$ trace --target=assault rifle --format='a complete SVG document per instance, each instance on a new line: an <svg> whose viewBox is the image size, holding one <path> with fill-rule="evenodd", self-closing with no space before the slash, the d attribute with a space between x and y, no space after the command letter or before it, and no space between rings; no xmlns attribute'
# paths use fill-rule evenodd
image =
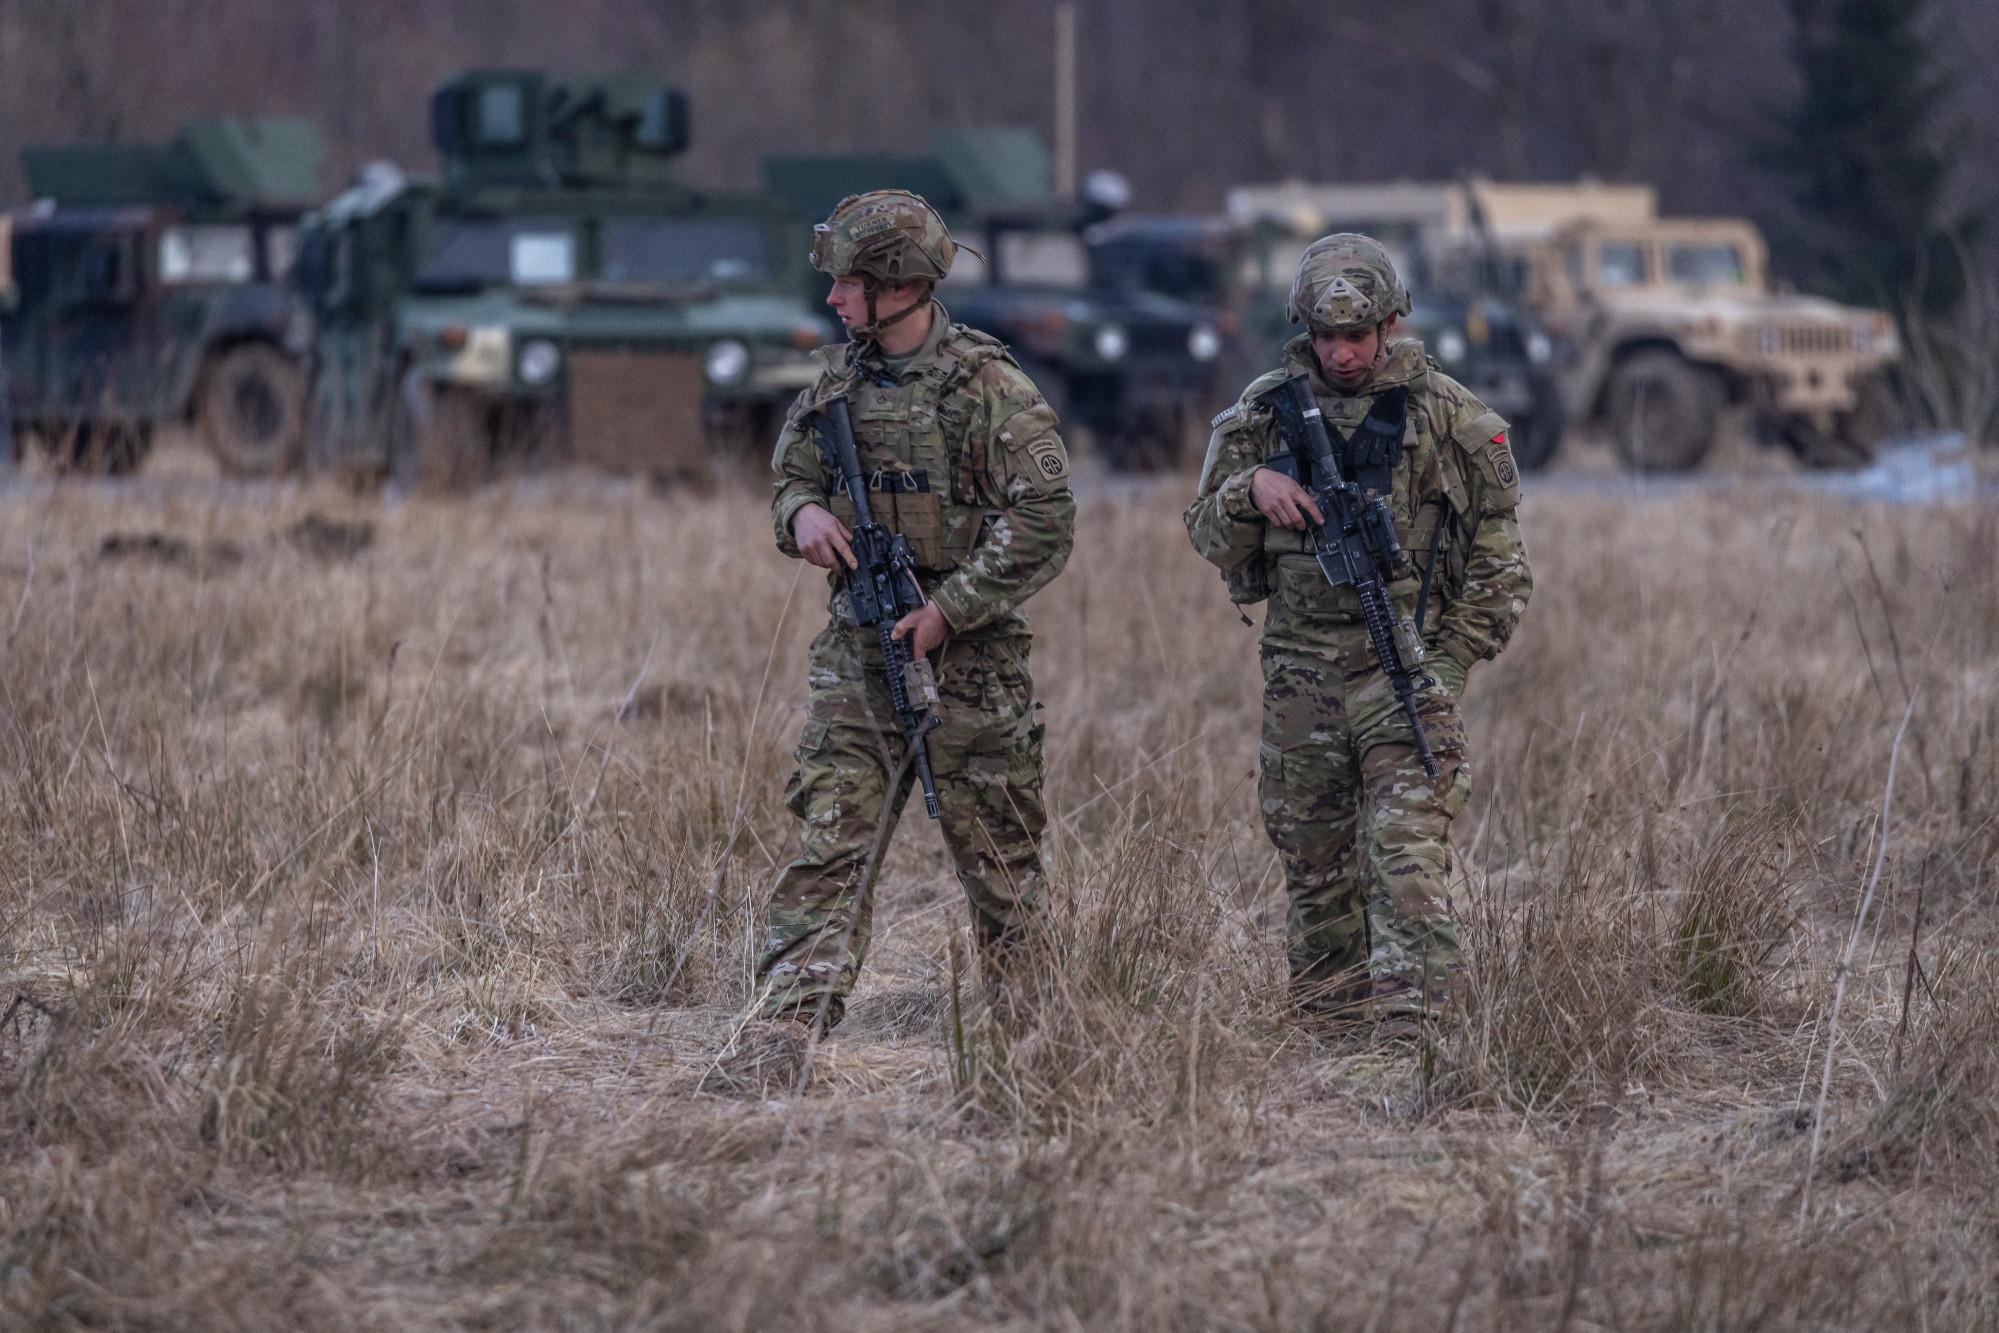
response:
<svg viewBox="0 0 1999 1333"><path fill-rule="evenodd" d="M1305 373L1290 377L1266 395L1274 410L1281 437L1296 459L1310 463L1310 492L1325 520L1323 526L1307 520L1319 565L1331 585L1354 587L1374 652L1408 718L1425 775L1435 779L1440 772L1415 705L1418 673L1424 662L1424 650L1411 622L1396 613L1388 583L1406 564L1385 499L1373 497L1341 474L1322 414Z"/></svg>
<svg viewBox="0 0 1999 1333"><path fill-rule="evenodd" d="M856 624L877 629L889 692L899 727L912 750L928 816L936 820L941 813L927 749L927 733L939 724L937 687L928 659L912 653L909 642L893 637L895 624L928 602L915 577L915 563L905 537L888 532L872 515L867 480L861 470L845 395L835 395L811 419L816 443L829 468L838 474L857 514L850 541L859 567L840 571Z"/></svg>

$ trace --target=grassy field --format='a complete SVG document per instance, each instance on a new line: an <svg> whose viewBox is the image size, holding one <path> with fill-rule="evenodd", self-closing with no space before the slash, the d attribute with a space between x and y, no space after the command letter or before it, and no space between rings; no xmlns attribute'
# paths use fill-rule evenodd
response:
<svg viewBox="0 0 1999 1333"><path fill-rule="evenodd" d="M1321 1043L1285 1017L1280 877L1254 814L1255 641L1183 540L1179 486L1104 488L1086 499L1072 567L1036 604L1035 670L1047 711L1062 987L1025 1034L995 1032L955 967L967 926L934 829L909 819L886 860L876 950L845 1027L816 1053L808 1088L743 1089L716 1075L741 1018L760 904L790 833L779 801L824 587L770 548L760 496L681 499L563 486L436 503L169 485L26 487L0 498L0 1326L344 1328L1993 1328L1999 1321L1999 511L1857 507L1771 487L1641 502L1549 488L1525 512L1538 589L1514 648L1471 683L1475 799L1459 826L1471 996L1434 1055Z"/></svg>

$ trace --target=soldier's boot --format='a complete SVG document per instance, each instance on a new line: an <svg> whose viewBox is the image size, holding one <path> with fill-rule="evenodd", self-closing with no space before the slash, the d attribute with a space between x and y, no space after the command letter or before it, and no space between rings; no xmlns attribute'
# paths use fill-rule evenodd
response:
<svg viewBox="0 0 1999 1333"><path fill-rule="evenodd" d="M1298 1021L1329 1036L1338 1036L1367 1023L1370 988L1368 975L1364 963L1359 966L1333 970L1317 968L1292 973L1289 996L1292 1010Z"/></svg>
<svg viewBox="0 0 1999 1333"><path fill-rule="evenodd" d="M821 1025L816 1007L801 1007L781 1012L777 1017L755 1018L741 1026L698 1084L698 1091L757 1098L785 1095L796 1089L816 1030L822 1038L829 1024ZM840 1006L835 996L829 1011Z"/></svg>
<svg viewBox="0 0 1999 1333"><path fill-rule="evenodd" d="M1030 1024L1050 978L1049 942L1044 923L1009 928L982 913L974 911L974 930L981 983L988 1009L997 1020L1015 1029Z"/></svg>
<svg viewBox="0 0 1999 1333"><path fill-rule="evenodd" d="M1417 984L1416 978L1401 976L1376 977L1369 987L1366 1009L1377 1039L1394 1042L1434 1040L1440 1024L1453 1014L1453 996L1462 967L1431 968L1431 984L1427 992Z"/></svg>
<svg viewBox="0 0 1999 1333"><path fill-rule="evenodd" d="M815 1034L823 1040L843 1020L846 1006L844 997L837 993L807 993L788 996L782 1002L766 1008L760 1017L763 1021L797 1026L809 1035Z"/></svg>

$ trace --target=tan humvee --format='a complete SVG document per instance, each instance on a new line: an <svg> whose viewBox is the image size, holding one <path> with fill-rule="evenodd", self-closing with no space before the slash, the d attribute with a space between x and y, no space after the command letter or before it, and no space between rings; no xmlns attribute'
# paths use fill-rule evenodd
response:
<svg viewBox="0 0 1999 1333"><path fill-rule="evenodd" d="M1570 420L1604 425L1631 466L1649 470L1680 470L1695 467L1712 447L1723 407L1745 406L1759 439L1785 444L1811 466L1851 466L1866 462L1886 416L1885 370L1900 350L1888 315L1807 296L1773 294L1768 286L1765 243L1750 222L1734 219L1586 218L1502 246L1523 264L1524 296L1565 344L1561 381Z"/></svg>

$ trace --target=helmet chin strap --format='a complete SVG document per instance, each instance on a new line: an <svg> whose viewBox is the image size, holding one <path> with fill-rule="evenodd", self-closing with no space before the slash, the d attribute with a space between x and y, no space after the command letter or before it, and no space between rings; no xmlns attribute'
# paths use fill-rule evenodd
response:
<svg viewBox="0 0 1999 1333"><path fill-rule="evenodd" d="M927 306L927 302L922 300L914 301L908 306L884 319L877 316L877 295L881 284L875 279L863 277L863 288L867 304L868 322L853 332L855 336L878 341L881 331L911 316L918 310Z"/></svg>

